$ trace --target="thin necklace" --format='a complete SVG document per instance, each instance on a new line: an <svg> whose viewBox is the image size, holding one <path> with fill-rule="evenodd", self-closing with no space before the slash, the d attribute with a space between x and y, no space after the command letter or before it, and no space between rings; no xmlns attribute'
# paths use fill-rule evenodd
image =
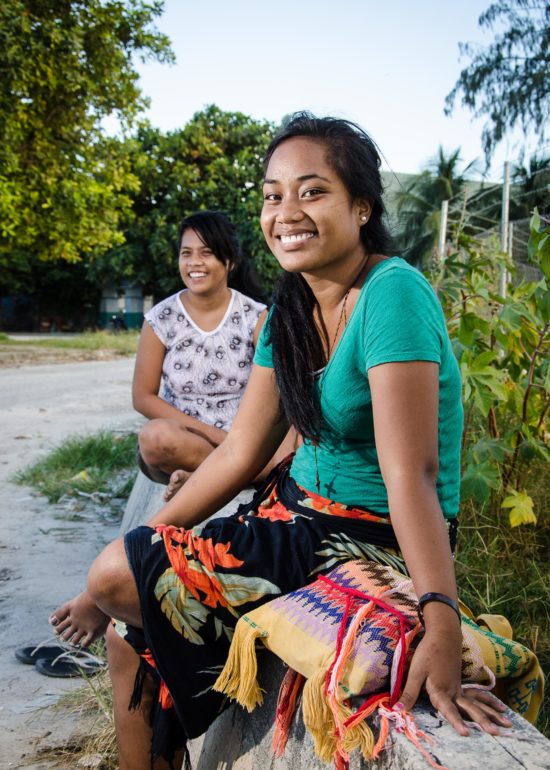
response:
<svg viewBox="0 0 550 770"><path fill-rule="evenodd" d="M361 276L369 261L370 257L370 252L352 283L347 290L343 298L342 306L337 326L332 341L328 347L326 364L320 375L318 383L319 392L318 396L320 405L322 393L322 388L325 372L333 352L338 335L343 321L343 331L347 326L348 319L346 311L347 301L352 288ZM316 475L316 486L317 494L320 495L320 478L318 466L317 448L318 442L313 443L314 451L314 455Z"/></svg>
<svg viewBox="0 0 550 770"><path fill-rule="evenodd" d="M351 286L346 292L344 296L341 310L338 322L332 341L329 345L327 355L327 364L330 359L343 321L345 330L347 323L346 305L351 290Z"/></svg>

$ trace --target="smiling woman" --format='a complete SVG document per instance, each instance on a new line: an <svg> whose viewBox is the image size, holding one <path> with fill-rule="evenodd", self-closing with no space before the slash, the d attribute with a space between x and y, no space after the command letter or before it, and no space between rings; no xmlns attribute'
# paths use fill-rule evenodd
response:
<svg viewBox="0 0 550 770"><path fill-rule="evenodd" d="M224 440L234 418L251 370L254 348L264 317L265 304L261 303L261 291L255 275L242 253L234 227L227 217L219 212L203 211L187 217L180 227L179 250L179 270L185 288L159 303L148 313L142 330L136 362L133 386L134 407L150 420L139 434L139 460L142 471L155 481L169 484L164 498L169 499L212 450Z"/></svg>

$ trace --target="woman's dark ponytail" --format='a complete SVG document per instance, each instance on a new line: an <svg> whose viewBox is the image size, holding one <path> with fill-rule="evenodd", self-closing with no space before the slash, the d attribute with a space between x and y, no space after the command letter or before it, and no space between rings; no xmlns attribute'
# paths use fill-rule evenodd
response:
<svg viewBox="0 0 550 770"><path fill-rule="evenodd" d="M228 286L255 300L264 304L267 302L266 293L260 283L259 277L254 266L249 257L242 253L239 261L229 273L228 280Z"/></svg>
<svg viewBox="0 0 550 770"><path fill-rule="evenodd" d="M296 427L300 434L313 440L318 438L321 425L321 416L314 389L314 372L323 365L324 353L322 344L314 322L313 314L316 303L313 293L301 275L285 272L275 286L273 297L273 306L268 322L268 340L272 345L276 378L285 415L290 424Z"/></svg>

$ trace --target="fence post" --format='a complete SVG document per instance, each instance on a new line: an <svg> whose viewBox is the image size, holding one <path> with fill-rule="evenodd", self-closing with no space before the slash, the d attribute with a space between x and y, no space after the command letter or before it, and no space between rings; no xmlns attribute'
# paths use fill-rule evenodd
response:
<svg viewBox="0 0 550 770"><path fill-rule="evenodd" d="M445 252L447 228L448 210L448 199L441 202L441 209L439 233L437 260L436 260L439 264L445 260Z"/></svg>
<svg viewBox="0 0 550 770"><path fill-rule="evenodd" d="M508 254L509 218L510 182L510 161L504 162L504 174L502 194L501 223L500 239L501 241L501 251ZM500 274L499 285L499 294L502 298L506 296L507 274L507 270L503 267Z"/></svg>

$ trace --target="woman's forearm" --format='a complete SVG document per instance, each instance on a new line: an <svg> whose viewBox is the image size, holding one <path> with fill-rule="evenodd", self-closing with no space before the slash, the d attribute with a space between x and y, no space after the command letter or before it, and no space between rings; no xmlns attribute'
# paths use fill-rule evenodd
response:
<svg viewBox="0 0 550 770"><path fill-rule="evenodd" d="M262 446L250 449L243 445L238 436L231 435L210 454L171 500L148 522L150 526L166 524L182 527L190 527L201 522L217 511L231 500L246 486L250 484L272 456L285 435L287 426L283 425L276 430Z"/></svg>
<svg viewBox="0 0 550 770"><path fill-rule="evenodd" d="M457 593L454 565L447 528L438 499L434 478L432 474L400 474L399 478L388 485L388 492L390 515L397 539L418 596L431 592L443 593L456 601ZM427 628L431 630L441 626L448 627L449 621L456 625L456 614L450 606L434 602L426 605L424 613Z"/></svg>

